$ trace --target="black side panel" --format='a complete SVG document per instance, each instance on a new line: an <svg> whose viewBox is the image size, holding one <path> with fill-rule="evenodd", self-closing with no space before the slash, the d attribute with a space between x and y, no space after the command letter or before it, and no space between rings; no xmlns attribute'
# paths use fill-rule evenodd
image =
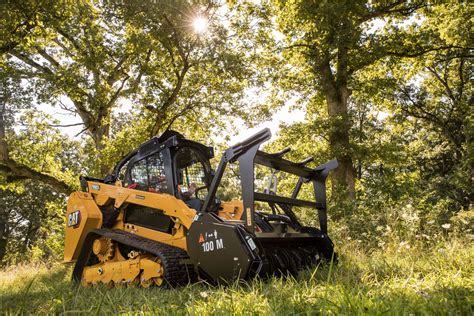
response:
<svg viewBox="0 0 474 316"><path fill-rule="evenodd" d="M113 204L106 206L99 207L102 213L103 219L102 227L105 228L112 228L120 212L119 209L116 209Z"/></svg>
<svg viewBox="0 0 474 316"><path fill-rule="evenodd" d="M171 233L171 231L173 224L172 220L168 216L164 215L162 210L155 209L137 205L130 205L127 209L125 213L125 222L152 229L167 233Z"/></svg>
<svg viewBox="0 0 474 316"><path fill-rule="evenodd" d="M244 229L242 225L234 225L213 219L211 214L206 213L191 225L187 238L187 247L189 256L193 263L209 277L215 282L231 282L236 279L245 279L257 275L261 269L263 263L259 254L259 250L255 239Z"/></svg>

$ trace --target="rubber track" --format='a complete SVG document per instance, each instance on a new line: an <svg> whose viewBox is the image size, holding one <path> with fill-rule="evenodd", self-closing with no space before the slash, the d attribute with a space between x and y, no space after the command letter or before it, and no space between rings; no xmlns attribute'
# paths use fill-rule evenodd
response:
<svg viewBox="0 0 474 316"><path fill-rule="evenodd" d="M156 256L160 257L165 272L164 279L164 285L172 287L183 285L195 280L195 273L193 267L186 265L183 261L190 258L184 250L129 233L121 230L111 229L97 229L89 232L87 236L73 272L73 280L80 281L85 266L92 251L92 244L94 240L102 236L113 240L119 243L147 252Z"/></svg>

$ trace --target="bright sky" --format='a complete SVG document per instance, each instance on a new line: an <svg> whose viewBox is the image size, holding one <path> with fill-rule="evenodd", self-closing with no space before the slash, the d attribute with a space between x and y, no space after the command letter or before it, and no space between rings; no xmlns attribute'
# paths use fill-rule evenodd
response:
<svg viewBox="0 0 474 316"><path fill-rule="evenodd" d="M253 128L247 128L244 121L240 120L235 122L236 130L230 134L230 145L241 141L262 129L268 127L271 131L273 136L277 135L277 134L280 129L280 124L284 123L288 124L303 121L306 113L302 110L291 110L291 102L288 102L285 106L273 114L273 116L271 120L263 122L255 127ZM75 115L58 107L43 104L38 107L43 111L51 115L56 119L59 120L61 125L66 125L80 123L82 122L78 115ZM62 132L73 138L82 131L83 126L78 126L64 127L60 128ZM121 108L118 109L119 112L126 112L130 110L131 106L128 104L122 104ZM67 103L64 97L63 103Z"/></svg>
<svg viewBox="0 0 474 316"><path fill-rule="evenodd" d="M280 129L280 125L283 123L290 124L302 121L305 119L305 112L302 110L292 110L289 101L285 106L273 114L273 116L271 120L260 123L256 127L252 128L247 128L243 121L237 121L235 125L239 127L230 137L230 144L234 144L239 142L249 137L264 128L270 128L273 138L277 135Z"/></svg>

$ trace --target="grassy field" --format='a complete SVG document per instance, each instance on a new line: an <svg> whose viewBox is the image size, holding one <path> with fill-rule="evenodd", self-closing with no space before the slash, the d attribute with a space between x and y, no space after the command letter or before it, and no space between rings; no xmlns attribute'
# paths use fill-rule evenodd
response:
<svg viewBox="0 0 474 316"><path fill-rule="evenodd" d="M339 246L340 262L335 267L326 266L302 273L298 278L277 278L267 281L258 280L226 287L214 287L201 283L174 290L115 288L110 290L105 287L81 288L69 282L71 268L57 264L48 269L44 266L33 266L11 267L0 272L0 308L2 314L31 313L87 313L97 314L110 313L181 314L250 314L273 315L302 314L386 314L390 315L409 314L474 315L474 246L466 243L452 241L439 246L435 249L423 250L398 246L387 250L368 254L355 242Z"/></svg>

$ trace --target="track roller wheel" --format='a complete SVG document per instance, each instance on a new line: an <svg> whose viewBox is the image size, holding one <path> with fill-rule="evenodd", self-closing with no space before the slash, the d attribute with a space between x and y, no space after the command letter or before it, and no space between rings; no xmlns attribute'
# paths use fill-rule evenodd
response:
<svg viewBox="0 0 474 316"><path fill-rule="evenodd" d="M146 288L148 288L152 286L154 282L153 279L141 279L140 283L141 287Z"/></svg>
<svg viewBox="0 0 474 316"><path fill-rule="evenodd" d="M138 287L138 286L140 283L140 279L141 278L137 277L132 280L128 282L127 283L127 288L134 288Z"/></svg>
<svg viewBox="0 0 474 316"><path fill-rule="evenodd" d="M162 286L164 281L162 277L155 277L153 278L153 282L154 282L156 286L160 287Z"/></svg>
<svg viewBox="0 0 474 316"><path fill-rule="evenodd" d="M152 279L156 286L160 287L163 285L164 279L163 277L164 271L162 263L162 260L158 257L155 259L155 263L156 261L161 266L159 274L157 277L153 277Z"/></svg>
<svg viewBox="0 0 474 316"><path fill-rule="evenodd" d="M85 288L90 288L92 287L92 283L88 282L87 282L84 280L81 281L81 286Z"/></svg>

